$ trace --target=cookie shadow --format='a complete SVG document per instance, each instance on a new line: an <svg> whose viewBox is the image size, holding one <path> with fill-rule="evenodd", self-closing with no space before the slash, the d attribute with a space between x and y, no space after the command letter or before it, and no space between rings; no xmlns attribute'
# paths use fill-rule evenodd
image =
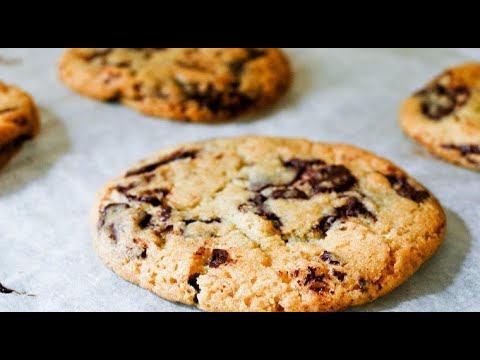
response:
<svg viewBox="0 0 480 360"><path fill-rule="evenodd" d="M472 238L464 222L457 214L450 210L445 209L447 217L447 232L443 244L434 256L415 274L405 283L391 293L369 304L354 309L354 311L387 311L394 308L401 302L406 302L420 298L424 296L442 292L450 286L454 281L471 246ZM425 312L429 309L423 309Z"/></svg>
<svg viewBox="0 0 480 360"><path fill-rule="evenodd" d="M26 142L22 148L6 166L0 170L0 197L19 190L29 183L45 175L58 159L70 149L70 141L64 124L54 113L44 107L40 107L41 125L41 129L39 135L34 140Z"/></svg>

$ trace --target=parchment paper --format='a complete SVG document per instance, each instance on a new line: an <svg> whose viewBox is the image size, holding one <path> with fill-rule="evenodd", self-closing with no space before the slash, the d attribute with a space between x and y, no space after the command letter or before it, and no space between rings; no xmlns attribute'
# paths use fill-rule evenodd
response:
<svg viewBox="0 0 480 360"><path fill-rule="evenodd" d="M203 125L185 124L147 117L119 105L99 103L71 92L57 79L56 66L62 49L0 49L0 58L12 60L9 65L0 64L0 79L20 86L31 93L40 107L43 125L41 135L26 146L7 167L0 171L0 283L23 294L0 294L0 311L190 311L194 309L163 300L136 286L126 282L105 268L92 250L89 216L96 189L109 179L120 174L134 162L167 145L209 138L249 134L304 137L312 140L350 143L375 152L392 160L428 187L442 202L448 217L448 230L444 245L432 259L405 284L389 295L357 310L370 311L480 311L480 174L457 167L435 159L403 135L398 126L397 115L400 101L446 67L480 58L480 54L474 51L451 49L287 49L295 74L294 86L286 97L269 111L221 125Z"/></svg>

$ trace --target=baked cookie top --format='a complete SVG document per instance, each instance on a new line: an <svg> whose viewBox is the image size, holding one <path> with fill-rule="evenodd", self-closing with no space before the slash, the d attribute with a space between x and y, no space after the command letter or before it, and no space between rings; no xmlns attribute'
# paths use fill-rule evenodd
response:
<svg viewBox="0 0 480 360"><path fill-rule="evenodd" d="M447 70L433 80L423 89L419 91L405 101L401 107L400 116L401 125L406 134L429 149L433 153L446 160L471 169L480 170L480 63L471 63Z"/></svg>
<svg viewBox="0 0 480 360"><path fill-rule="evenodd" d="M288 62L280 49L253 48L77 48L67 50L60 62L59 68L61 78L68 86L82 94L102 100L119 100L149 115L189 121L211 121L227 119L248 111L262 108L274 102L286 91L291 81L291 74Z"/></svg>
<svg viewBox="0 0 480 360"><path fill-rule="evenodd" d="M121 177L109 183L99 193L93 212L95 248L102 260L119 275L167 299L197 306L209 311L332 311L364 303L387 293L408 278L439 246L445 233L445 215L437 200L421 185L392 163L373 154L348 145L314 143L305 140L259 137L243 137L194 143L168 148L136 165Z"/></svg>
<svg viewBox="0 0 480 360"><path fill-rule="evenodd" d="M10 158L14 155L25 141L32 138L38 133L40 125L38 111L31 97L26 93L14 86L5 84L0 81L0 167L6 164Z"/></svg>

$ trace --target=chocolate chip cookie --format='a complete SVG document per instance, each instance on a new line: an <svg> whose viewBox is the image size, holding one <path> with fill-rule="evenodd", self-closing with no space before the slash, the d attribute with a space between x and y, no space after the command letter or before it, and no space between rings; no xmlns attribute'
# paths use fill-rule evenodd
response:
<svg viewBox="0 0 480 360"><path fill-rule="evenodd" d="M81 48L67 50L60 62L59 68L61 79L70 87L80 93L100 100L111 101L120 101L148 115L187 121L207 122L227 119L248 111L263 108L276 101L287 89L291 81L291 74L288 61L279 49L256 48Z"/></svg>
<svg viewBox="0 0 480 360"><path fill-rule="evenodd" d="M370 153L348 145L314 143L305 140L259 137L243 137L186 144L168 148L135 166L100 191L93 211L94 245L97 253L107 266L122 277L169 300L194 305L209 311L331 311L365 303L389 292L411 276L439 247L444 236L446 223L444 212L434 196L406 173L388 161Z"/></svg>
<svg viewBox="0 0 480 360"><path fill-rule="evenodd" d="M443 159L461 166L475 170L480 171L480 63L472 63L449 69L429 83L425 88L419 91L405 101L401 107L400 116L401 126L406 134L424 146L434 154Z"/></svg>
<svg viewBox="0 0 480 360"><path fill-rule="evenodd" d="M40 125L38 111L31 97L17 87L5 84L0 81L0 167L4 166L21 147L24 142L32 138L38 133Z"/></svg>

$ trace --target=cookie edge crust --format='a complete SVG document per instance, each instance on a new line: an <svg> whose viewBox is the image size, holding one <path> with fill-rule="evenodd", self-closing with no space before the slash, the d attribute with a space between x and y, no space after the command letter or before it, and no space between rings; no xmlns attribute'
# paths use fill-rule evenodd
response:
<svg viewBox="0 0 480 360"><path fill-rule="evenodd" d="M404 283L424 264L435 254L442 244L446 233L447 219L443 208L436 197L430 192L430 208L435 209L438 215L428 226L430 231L425 231L424 235L428 236L428 246L422 246L408 257L403 258L402 271L396 271L382 282L382 289L373 293L367 293L348 302L327 302L318 301L308 304L308 311L321 312L339 311L351 307L356 307L373 301L389 293ZM95 251L104 264L112 271L124 279L142 288L149 291L166 300L194 306L202 310L223 312L230 311L243 311L234 306L229 306L224 303L216 303L208 309L200 304L195 304L190 296L181 296L186 293L180 290L181 284L176 284L174 289L167 285L155 288L144 279L143 272L136 273L129 270L118 261L110 261L111 253L102 244L97 229L100 214L99 210L107 191L121 179L125 176L120 176L107 183L97 192L91 214L91 227L93 234L93 244ZM183 147L194 146L200 147L202 144L217 140L237 140L253 138L250 136L234 138L213 139L197 142L181 144L165 148L147 159L136 163L128 169L134 169L157 157L179 149ZM351 145L321 142L322 145L327 145L335 148L340 147L344 151L354 152L358 156L373 157L391 166L397 171L407 174L403 169L395 165L390 161L373 153ZM272 138L275 139L307 141L318 145L318 142L303 139L281 138ZM297 308L289 311L304 311L304 304L298 304ZM250 308L245 311L266 311L261 308ZM261 139L265 137L254 136L254 138ZM137 260L139 264L143 264L142 260ZM426 188L415 179L416 183Z"/></svg>

